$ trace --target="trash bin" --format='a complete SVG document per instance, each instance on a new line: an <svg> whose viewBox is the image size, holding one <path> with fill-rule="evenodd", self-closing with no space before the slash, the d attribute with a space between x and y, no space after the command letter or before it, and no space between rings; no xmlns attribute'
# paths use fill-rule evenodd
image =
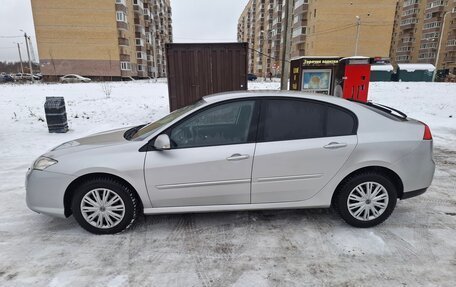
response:
<svg viewBox="0 0 456 287"><path fill-rule="evenodd" d="M50 133L65 133L68 131L68 127L67 118L64 99L63 97L46 97L46 101L44 105L47 124Z"/></svg>

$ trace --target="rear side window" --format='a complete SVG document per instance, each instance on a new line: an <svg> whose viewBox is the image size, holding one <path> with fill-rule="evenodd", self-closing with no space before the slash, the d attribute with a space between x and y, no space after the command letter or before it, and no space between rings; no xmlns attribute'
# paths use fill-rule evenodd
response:
<svg viewBox="0 0 456 287"><path fill-rule="evenodd" d="M356 125L356 121L354 117L350 112L324 104L312 101L290 100L274 100L265 100L261 113L261 129L259 141L278 141L303 139L349 135L355 134Z"/></svg>
<svg viewBox="0 0 456 287"><path fill-rule="evenodd" d="M326 136L330 137L333 136L339 136L350 135L355 133L355 123L354 116L350 113L338 108L327 106L327 117L326 132Z"/></svg>

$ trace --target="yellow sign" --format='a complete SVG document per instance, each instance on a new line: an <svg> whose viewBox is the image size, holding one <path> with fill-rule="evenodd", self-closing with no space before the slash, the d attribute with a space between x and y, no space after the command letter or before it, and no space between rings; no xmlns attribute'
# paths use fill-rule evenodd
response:
<svg viewBox="0 0 456 287"><path fill-rule="evenodd" d="M303 65L334 65L339 63L339 60L337 59L304 59L303 61Z"/></svg>

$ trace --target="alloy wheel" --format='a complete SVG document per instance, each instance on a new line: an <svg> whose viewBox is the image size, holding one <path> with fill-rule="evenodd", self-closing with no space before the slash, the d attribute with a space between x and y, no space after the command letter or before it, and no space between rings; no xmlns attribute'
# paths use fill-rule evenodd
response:
<svg viewBox="0 0 456 287"><path fill-rule="evenodd" d="M84 218L88 223L97 228L106 229L114 227L121 222L125 215L125 206L124 202L120 196L112 190L103 188L99 188L88 191L81 200L80 210Z"/></svg>
<svg viewBox="0 0 456 287"><path fill-rule="evenodd" d="M359 220L364 221L368 221L373 220L377 218L384 213L388 206L389 196L387 191L384 186L376 182L365 182L358 185L350 191L347 201L348 210L353 217Z"/></svg>

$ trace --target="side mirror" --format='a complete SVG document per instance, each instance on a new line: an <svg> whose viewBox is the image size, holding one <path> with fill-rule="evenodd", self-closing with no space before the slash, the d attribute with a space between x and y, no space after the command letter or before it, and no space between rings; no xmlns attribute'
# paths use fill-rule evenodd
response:
<svg viewBox="0 0 456 287"><path fill-rule="evenodd" d="M154 143L154 148L157 150L167 150L171 149L170 139L168 135L166 134L160 134L156 139Z"/></svg>

